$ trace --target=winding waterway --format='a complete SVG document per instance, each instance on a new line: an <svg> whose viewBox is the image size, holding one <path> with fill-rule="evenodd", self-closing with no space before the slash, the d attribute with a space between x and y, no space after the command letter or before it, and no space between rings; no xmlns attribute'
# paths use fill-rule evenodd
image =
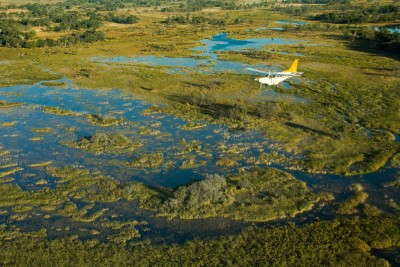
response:
<svg viewBox="0 0 400 267"><path fill-rule="evenodd" d="M140 181L148 185L167 187L173 187L202 178L208 173L225 175L236 172L240 169L256 166L250 159L259 157L263 153L269 153L276 150L273 142L264 138L259 132L253 130L241 131L230 131L226 126L205 124L203 128L192 130L183 129L187 122L177 117L161 114L146 114L142 113L151 105L115 90L101 91L80 89L60 88L37 84L6 87L0 88L0 100L25 103L24 105L0 109L0 122L13 122L12 126L0 126L1 144L2 148L11 152L8 156L0 157L0 166L16 164L25 170L14 174L14 181L9 182L18 184L23 190L40 190L43 186L54 187L57 179L48 175L44 168L30 167L33 163L51 161L53 166L75 166L107 174L120 181ZM351 184L357 182L363 184L369 195L369 202L379 207L391 199L397 199L396 191L382 186L387 182L395 180L397 173L395 169L387 166L375 173L350 177L325 174L312 174L289 170L285 164L273 164L274 167L290 172L298 179L306 182L316 192L330 192L340 199L347 196L346 188ZM153 231L144 231L141 235L159 240L164 234L166 240L185 240L192 237L237 232L247 224L223 219L184 221L170 221L152 216L150 212L138 211L133 214L128 211L133 208L123 201L118 204L102 204L125 213L126 219L145 220ZM68 147L62 143L100 132L105 133L120 133L135 141L140 141L144 146L130 154L96 153ZM134 168L128 164L141 154L161 152L165 159L164 164L157 168ZM89 114L99 114L124 119L124 123L107 127L91 125L85 117ZM335 216L329 207L312 211L296 218L300 220ZM46 113L41 109L45 106L57 107L72 110L76 115L60 116ZM222 157L231 158L237 162L237 167L216 166L216 161ZM189 157L194 159L195 165L182 168L183 164ZM188 144L199 144L198 149L191 151L186 149ZM50 132L39 133L31 130L50 127ZM35 223L29 223L25 226L39 225L43 226L41 221L32 219ZM47 185L37 185L37 180L47 180ZM53 222L63 226L65 222L60 218ZM150 130L145 134L141 134L142 129ZM77 227L81 227L79 223L70 223ZM55 237L61 233L55 232ZM192 231L196 224L196 231Z"/></svg>
<svg viewBox="0 0 400 267"><path fill-rule="evenodd" d="M90 90L73 88L68 80L64 79L65 87L47 86L41 83L30 85L19 85L0 88L0 101L24 103L22 105L0 109L0 150L10 151L8 155L0 157L0 166L17 166L24 169L13 174L13 180L4 183L16 183L24 190L40 190L44 187L56 188L57 178L48 175L45 167L36 167L31 164L46 162L54 166L73 166L100 172L121 182L138 181L147 185L172 188L196 180L204 178L206 174L216 174L225 175L256 166L267 166L254 163L264 153L273 153L282 154L271 140L266 139L260 132L254 130L234 131L223 125L209 124L204 121L191 122L200 126L195 129L186 128L189 122L174 116L157 113L146 112L151 105L133 96L129 96L118 90ZM189 221L175 220L171 221L161 218L156 218L152 213L132 207L132 202L120 201L116 203L100 203L97 209L105 207L112 211L104 216L110 216L115 213L123 215L123 220L135 220L147 223L138 227L143 238L150 238L155 242L169 242L182 241L197 237L203 237L237 232L249 224L223 219L193 220ZM331 192L338 200L349 196L347 189L352 183L361 183L369 195L368 202L383 209L388 209L387 203L392 199L399 200L396 190L383 185L395 180L399 171L389 165L374 173L349 177L326 174L312 174L291 170L286 163L273 163L273 167L289 172L298 179L304 181L315 192ZM205 44L194 49L198 54L209 58L205 59L182 58L178 59L150 57L114 58L96 58L95 61L111 63L119 61L130 61L136 63L146 63L171 67L200 68L208 64L209 71L218 72L228 70L241 73L247 65L240 62L229 62L221 61L215 52L223 50L259 49L268 43L295 43L295 40L274 39L266 38L262 39L234 40L222 34L200 42ZM139 142L144 146L130 153L95 152L68 147L64 142L72 142L97 133L122 134L131 140ZM38 216L17 223L29 230L44 227L49 229L50 236L56 237L66 234L58 228L81 229L83 224L58 217L45 221ZM332 218L335 214L332 207L320 207L293 218L278 221L273 223L300 222L320 218ZM163 154L163 163L158 167L136 168L129 163L145 154ZM87 115L97 115L119 119L120 123L105 127L90 124ZM53 107L70 110L74 113L66 116L45 113L43 107ZM232 168L215 163L222 158L227 158L236 163ZM280 94L274 93L261 92L264 97L279 98ZM89 238L90 234L80 231L81 238ZM266 65L260 65L250 67L261 67ZM39 180L47 183L38 183ZM45 131L39 130L49 128Z"/></svg>

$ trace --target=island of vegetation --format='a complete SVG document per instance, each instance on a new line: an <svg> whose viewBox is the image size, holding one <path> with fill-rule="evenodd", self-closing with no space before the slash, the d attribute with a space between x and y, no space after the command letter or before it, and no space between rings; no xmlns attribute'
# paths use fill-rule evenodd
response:
<svg viewBox="0 0 400 267"><path fill-rule="evenodd" d="M115 135L115 134L97 133L90 136L81 137L78 141L74 142L66 142L65 144L70 147L83 149L92 151L103 152L120 152L118 153L133 151L141 147L143 145L139 142L133 142L125 136L120 134Z"/></svg>

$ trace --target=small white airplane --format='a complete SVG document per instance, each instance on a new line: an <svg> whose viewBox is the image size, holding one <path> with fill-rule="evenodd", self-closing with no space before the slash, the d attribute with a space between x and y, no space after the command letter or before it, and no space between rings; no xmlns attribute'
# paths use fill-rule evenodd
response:
<svg viewBox="0 0 400 267"><path fill-rule="evenodd" d="M270 71L268 72L252 68L246 68L247 70L259 73L261 73L268 76L258 78L254 79L259 82L261 87L261 84L273 85L277 85L281 82L289 78L297 76L300 76L304 73L300 72L297 72L298 63L298 59L295 59L294 61L288 70L283 71L279 72L272 72Z"/></svg>

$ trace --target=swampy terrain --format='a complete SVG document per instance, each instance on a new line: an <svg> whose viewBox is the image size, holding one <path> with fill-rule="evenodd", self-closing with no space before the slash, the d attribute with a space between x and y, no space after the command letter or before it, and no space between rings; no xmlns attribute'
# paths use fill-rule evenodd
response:
<svg viewBox="0 0 400 267"><path fill-rule="evenodd" d="M7 266L43 265L214 266L400 266L400 33L400 4L396 1L329 1L245 1L238 0L198 1L70 0L62 1L0 1L0 264ZM292 78L274 87L260 86L248 68L276 71L287 69L297 57L303 76Z"/></svg>

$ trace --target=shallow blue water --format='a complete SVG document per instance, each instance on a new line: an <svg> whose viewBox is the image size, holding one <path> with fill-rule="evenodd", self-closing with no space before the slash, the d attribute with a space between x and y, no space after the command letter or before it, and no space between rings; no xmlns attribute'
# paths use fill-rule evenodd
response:
<svg viewBox="0 0 400 267"><path fill-rule="evenodd" d="M389 32L394 33L400 33L400 28L388 28Z"/></svg>
<svg viewBox="0 0 400 267"><path fill-rule="evenodd" d="M375 27L372 29L376 30L385 29L389 31L389 33L395 33L400 34L400 27Z"/></svg>
<svg viewBox="0 0 400 267"><path fill-rule="evenodd" d="M239 40L228 37L224 32L213 36L209 39L199 40L203 45L190 49L196 53L192 56L200 56L205 58L200 59L196 58L179 58L161 57L147 56L129 57L119 56L111 58L97 57L92 59L97 62L105 63L130 62L152 65L170 67L169 71L174 73L179 72L195 71L203 73L226 72L232 72L240 74L249 73L244 69L249 67L254 68L271 68L274 70L280 70L280 68L276 66L270 66L261 63L255 65L245 64L241 62L224 61L219 59L217 52L220 51L242 51L255 49L259 50L268 45L293 44L305 42L303 40L299 40L279 38L254 38L243 40ZM295 56L303 56L299 53L296 53Z"/></svg>
<svg viewBox="0 0 400 267"><path fill-rule="evenodd" d="M271 30L282 31L285 29L281 27L260 27L255 29L256 31Z"/></svg>
<svg viewBox="0 0 400 267"><path fill-rule="evenodd" d="M203 128L195 130L179 129L188 122L177 117L160 114L143 115L142 112L151 105L141 101L125 96L118 90L99 91L79 89L64 89L48 87L38 84L29 86L16 86L0 88L0 100L26 102L24 106L0 109L0 122L8 122L15 121L16 125L9 127L0 127L1 145L4 150L10 150L12 155L0 158L0 165L17 162L25 170L16 174L21 185L26 188L35 188L34 182L40 177L44 179L45 173L39 168L30 168L29 164L52 160L53 164L61 166L74 165L100 171L122 181L133 180L142 181L147 184L173 187L204 176L207 172L223 174L232 172L239 168L247 165L246 160L250 157L259 156L262 151L268 151L271 143L265 140L259 132L253 131L242 131L230 132L228 128L220 125L207 125ZM61 142L77 140L81 137L92 135L99 132L123 134L133 141L140 141L144 146L130 154L95 153L66 147ZM130 161L144 153L154 153L161 152L166 162L171 161L170 167L155 169L148 168L140 169L134 168L127 165ZM108 127L101 127L90 125L85 118L89 114L99 114L125 119L125 124ZM42 112L42 106L49 106L67 109L77 112L78 116L59 116ZM237 168L224 168L215 164L220 157L237 157L238 164ZM194 141L201 145L200 153L192 152L184 152L185 146ZM191 157L202 166L194 168L182 169L183 162ZM242 150L240 155L235 155L217 146L237 147ZM32 128L52 127L52 131L48 133L34 133ZM139 134L143 127L160 133L153 135ZM23 177L27 173L36 174L37 178L25 181ZM30 141L34 137L43 137L42 141ZM67 131L67 127L74 127L74 132ZM5 96L9 92L22 94Z"/></svg>
<svg viewBox="0 0 400 267"><path fill-rule="evenodd" d="M288 24L302 26L308 24L308 22L300 21L284 20L277 20L276 22L280 24Z"/></svg>
<svg viewBox="0 0 400 267"><path fill-rule="evenodd" d="M205 173L225 175L236 172L240 169L256 166L246 162L252 157L257 157L263 152L271 152L274 144L257 131L230 131L227 127L220 125L209 125L197 130L185 130L178 128L187 122L177 117L161 114L143 115L143 111L151 105L147 103L125 95L119 90L100 91L80 89L62 89L35 84L0 88L0 100L26 102L24 106L0 109L0 123L15 121L15 126L8 127L0 126L0 146L11 153L0 158L0 167L13 162L25 169L12 176L20 187L25 190L40 190L44 185L35 185L38 180L48 181L47 187L54 188L56 184L56 178L49 176L44 167L37 168L29 167L29 164L51 160L54 166L78 166L93 171L97 170L120 181L140 181L150 185L172 187L205 177ZM219 218L203 220L182 221L176 220L170 221L163 218L155 218L153 214L139 209L131 204L121 202L98 204L91 212L105 208L110 209L110 214L120 214L122 220L146 221L145 225L137 227L145 239L149 238L155 242L181 242L195 238L237 233L249 224ZM375 173L350 177L338 175L314 174L290 170L283 164L274 164L272 167L288 171L301 181L305 181L310 188L316 192L330 192L338 199L347 198L350 194L347 189L351 183L361 183L369 194L368 203L381 207L391 199L398 201L398 189L383 187L384 183L395 180L399 170L387 166ZM83 136L91 135L99 132L124 134L133 141L143 142L143 147L133 152L125 154L102 153L98 154L61 145L63 141L76 140ZM48 230L49 236L53 238L68 236L72 233L78 233L81 238L87 238L88 233L80 231L82 224L72 222L65 218L57 219L53 222L33 217L17 223L24 229L31 230L47 227L53 223L59 228L62 224L68 231L56 231L54 227ZM166 161L173 162L172 167L148 168L137 169L129 166L129 162L144 153L162 152ZM335 216L332 205L322 210L318 208L294 218L272 222L279 224L287 221L300 222L313 220L313 218L328 219ZM108 127L91 126L84 116L88 114L103 114L125 119L125 124ZM58 116L45 113L40 109L44 106L51 106L69 109L78 112L78 116ZM217 166L216 161L223 157L233 158L238 161L238 166L230 168ZM180 169L186 156L194 157L197 163L203 161L203 165L186 169ZM185 143L198 142L201 146L200 153L187 152L183 158ZM141 127L161 131L156 135L139 135ZM33 133L32 128L52 127L52 133ZM40 136L45 138L35 143L29 138ZM75 132L66 131L66 127L75 127ZM238 152L228 150L236 147ZM96 227L91 223L89 227Z"/></svg>
<svg viewBox="0 0 400 267"><path fill-rule="evenodd" d="M265 139L259 131L231 131L225 126L208 124L203 128L195 130L186 130L179 128L187 124L185 120L170 115L158 114L143 115L143 111L148 108L149 104L125 95L120 90L107 90L63 89L37 85L24 85L0 88L0 100L26 102L24 106L0 109L0 122L17 122L14 126L8 127L0 126L1 146L6 150L10 150L12 154L0 158L0 166L11 163L17 163L25 170L16 174L18 182L25 188L35 188L35 181L42 178L49 179L50 186L52 182L46 175L42 168L30 168L29 164L51 160L57 166L75 165L99 171L111 175L121 181L142 181L147 184L173 187L203 177L207 173L226 174L236 172L238 168L254 166L246 162L252 157L257 157L263 152L270 152L273 143ZM133 141L141 141L143 147L131 153L125 154L99 153L65 147L61 142L78 140L80 137L92 135L99 132L123 134ZM133 168L127 164L142 154L156 152L162 153L166 162L171 161L170 167L162 166L157 169L146 168L142 169ZM329 175L321 175L326 179L345 180L346 184L367 178L371 182L380 184L393 178L395 173L394 169L388 168L370 175L356 176L351 178ZM107 127L91 126L86 119L87 114L99 114L125 119L124 124ZM76 116L58 116L41 111L42 106L50 106L69 109L79 114ZM216 161L223 157L233 158L239 163L236 167L228 168L215 165ZM190 157L194 158L196 163L203 163L196 167L182 170L182 163ZM202 148L198 152L183 152L190 142L198 142ZM32 128L52 127L51 133L34 133ZM154 135L139 134L142 127L160 132ZM314 175L297 172L303 179L312 183ZM42 141L31 141L32 137L43 137ZM23 178L29 174L36 174L34 179ZM260 97L280 97L270 93ZM74 132L67 131L67 127L74 127ZM286 169L279 164L278 168ZM231 152L229 148L237 148Z"/></svg>

